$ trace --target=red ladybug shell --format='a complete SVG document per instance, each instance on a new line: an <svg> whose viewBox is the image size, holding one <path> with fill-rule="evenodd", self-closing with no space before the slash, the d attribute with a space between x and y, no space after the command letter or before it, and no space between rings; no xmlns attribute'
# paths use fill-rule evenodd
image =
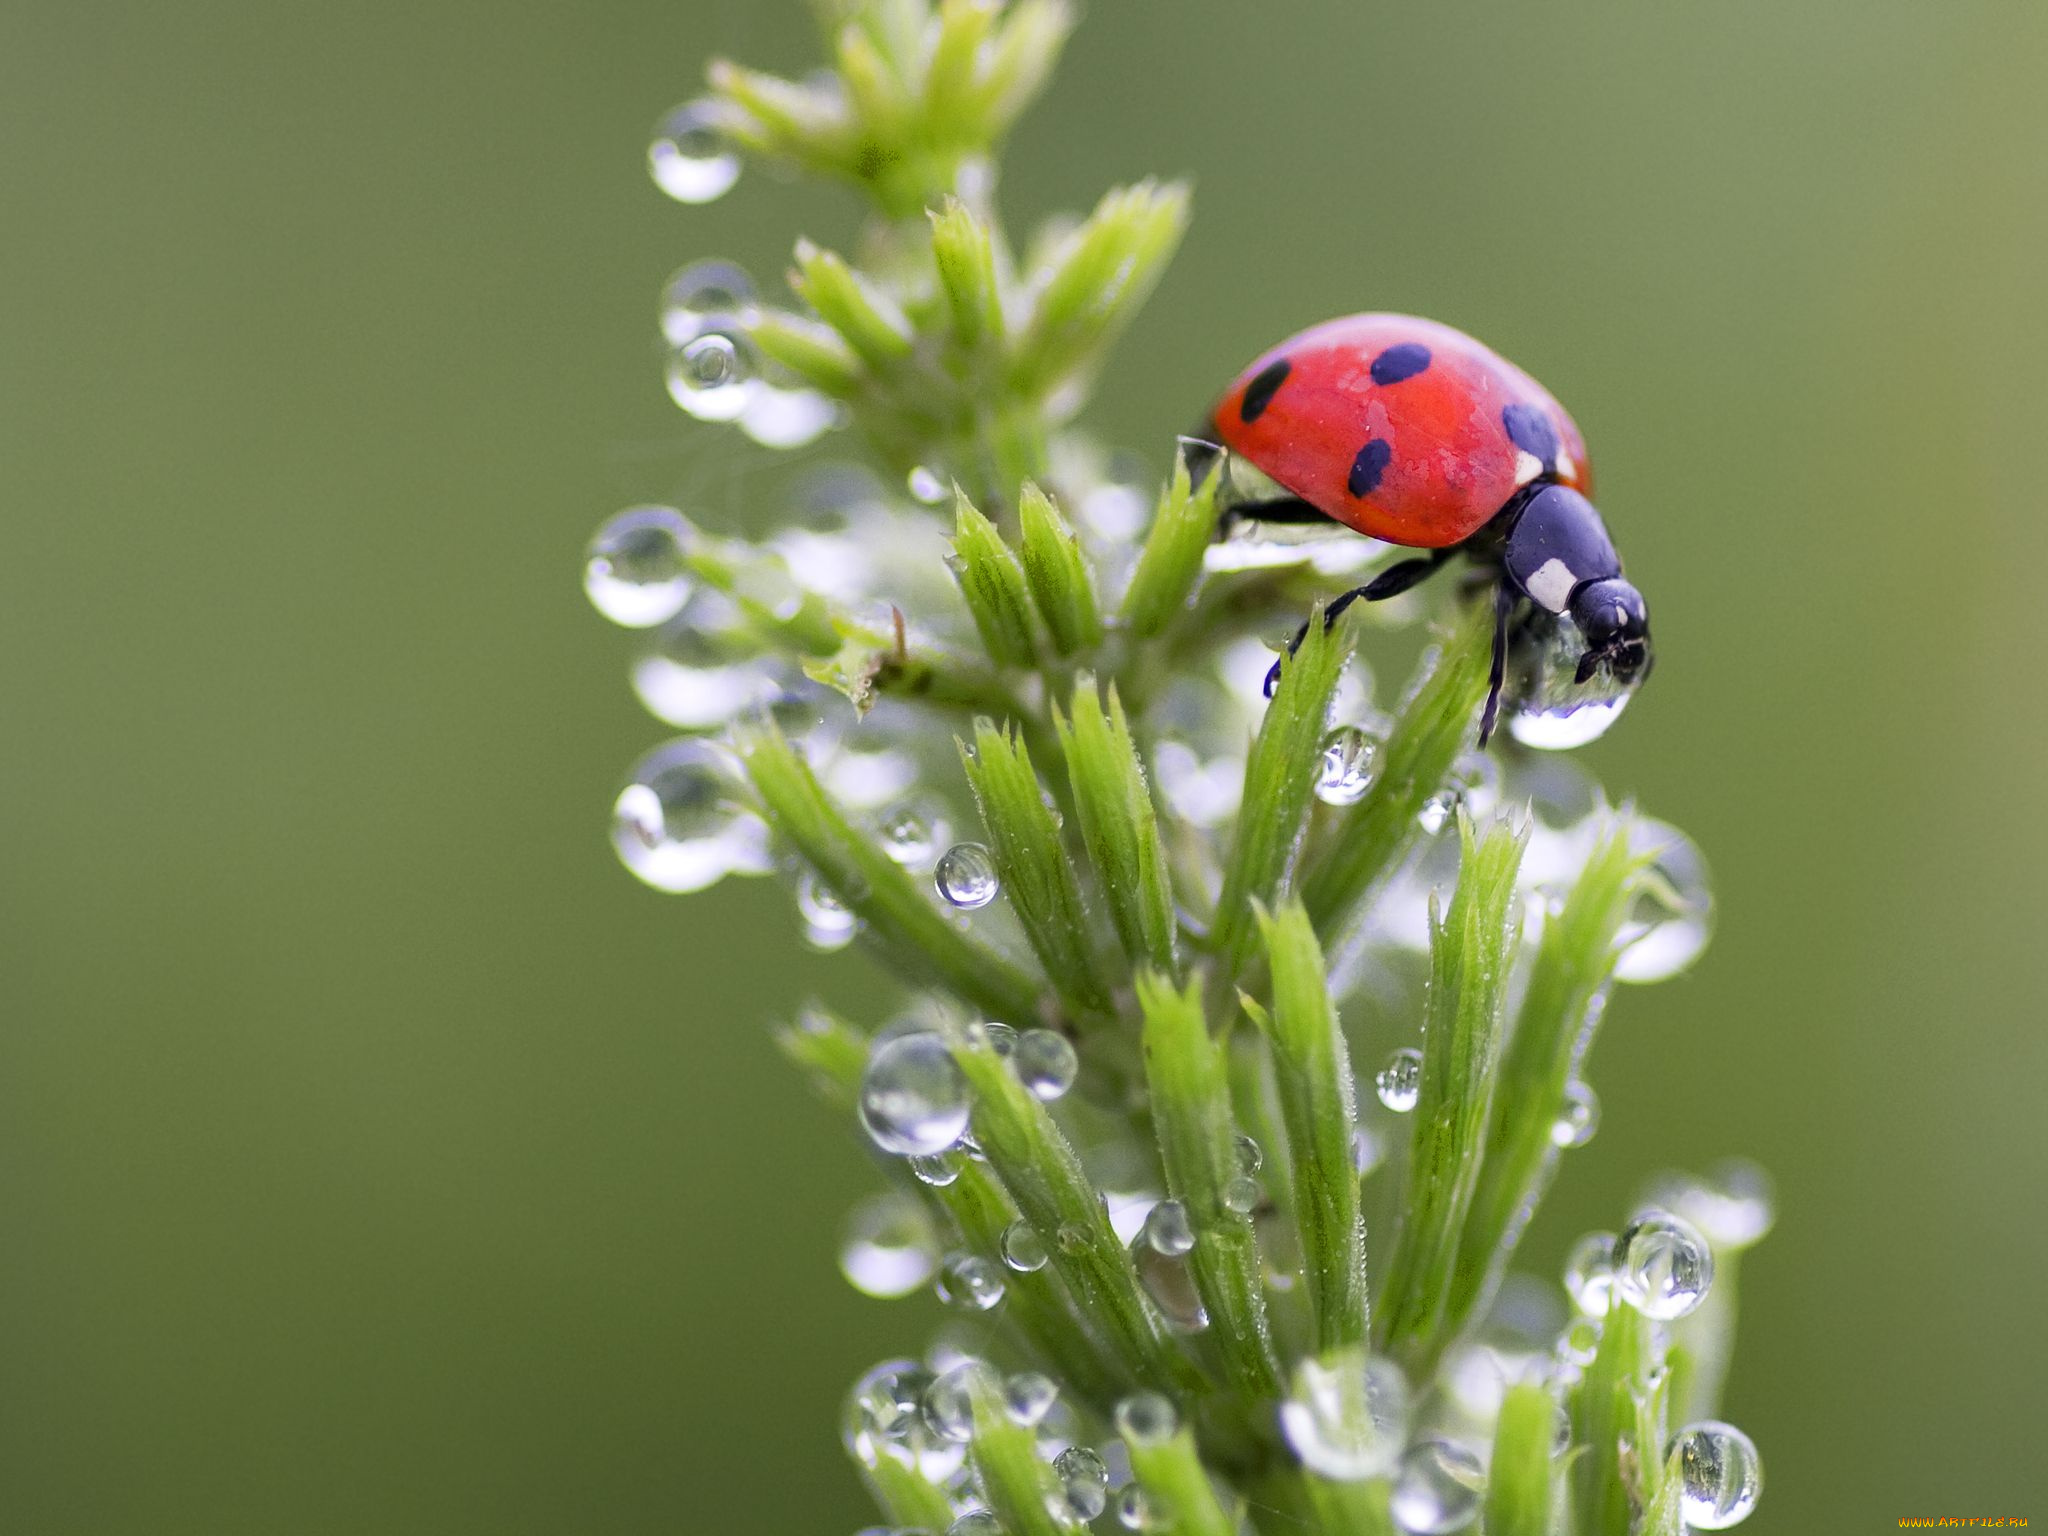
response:
<svg viewBox="0 0 2048 1536"><path fill-rule="evenodd" d="M1265 353L1243 373L1217 407L1212 425L1226 446L1324 514L1369 536L1407 546L1434 548L1457 545L1482 528L1522 486L1543 475L1590 495L1591 472L1582 434L1558 402L1527 374L1463 332L1428 320L1393 314L1360 314L1318 324Z"/></svg>

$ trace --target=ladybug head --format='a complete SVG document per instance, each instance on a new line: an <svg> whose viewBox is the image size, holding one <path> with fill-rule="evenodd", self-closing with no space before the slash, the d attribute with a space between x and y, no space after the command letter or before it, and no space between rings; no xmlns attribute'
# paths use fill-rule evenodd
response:
<svg viewBox="0 0 2048 1536"><path fill-rule="evenodd" d="M1578 665L1576 681L1583 685L1604 665L1618 683L1628 685L1648 674L1651 658L1646 605L1639 591L1623 578L1616 577L1583 583L1572 595L1569 604L1572 617L1586 639L1587 648Z"/></svg>

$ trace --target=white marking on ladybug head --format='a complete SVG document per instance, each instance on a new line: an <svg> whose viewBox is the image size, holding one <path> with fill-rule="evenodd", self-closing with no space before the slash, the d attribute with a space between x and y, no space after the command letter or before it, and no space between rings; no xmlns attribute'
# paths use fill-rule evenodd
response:
<svg viewBox="0 0 2048 1536"><path fill-rule="evenodd" d="M1562 613L1567 607L1571 593L1578 584L1577 578L1561 559L1552 557L1530 575L1524 584L1529 596L1550 613Z"/></svg>
<svg viewBox="0 0 2048 1536"><path fill-rule="evenodd" d="M1560 450L1555 459L1556 472L1560 479L1568 480L1574 477L1575 471L1575 462L1570 455Z"/></svg>
<svg viewBox="0 0 2048 1536"><path fill-rule="evenodd" d="M1544 472L1544 465L1542 460L1524 450L1518 450L1515 465L1515 485L1519 487L1528 484Z"/></svg>

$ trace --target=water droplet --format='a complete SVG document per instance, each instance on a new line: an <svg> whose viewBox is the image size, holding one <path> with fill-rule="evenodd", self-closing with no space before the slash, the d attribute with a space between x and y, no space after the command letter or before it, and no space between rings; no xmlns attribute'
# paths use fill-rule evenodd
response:
<svg viewBox="0 0 2048 1536"><path fill-rule="evenodd" d="M994 900L1000 888L992 853L986 846L971 841L953 844L939 859L934 872L934 882L940 896L954 907L964 910L978 910Z"/></svg>
<svg viewBox="0 0 2048 1536"><path fill-rule="evenodd" d="M1451 1441L1435 1439L1418 1443L1403 1454L1390 1499L1390 1509L1397 1524L1412 1536L1439 1536L1465 1528L1476 1518L1484 1475L1477 1457L1469 1450Z"/></svg>
<svg viewBox="0 0 2048 1536"><path fill-rule="evenodd" d="M1753 1245L1769 1232L1774 1220L1774 1195L1768 1173L1756 1163L1737 1159L1720 1164L1704 1178L1667 1173L1652 1183L1650 1197L1655 1204L1692 1223L1715 1247L1739 1250Z"/></svg>
<svg viewBox="0 0 2048 1536"><path fill-rule="evenodd" d="M683 739L658 748L637 763L614 805L612 829L613 847L626 867L648 885L668 893L686 893L704 889L730 874L761 875L771 868L766 825L736 802L738 787L729 756L709 743Z"/></svg>
<svg viewBox="0 0 2048 1536"><path fill-rule="evenodd" d="M947 1442L964 1443L973 1437L973 1402L977 1385L994 1390L999 1385L992 1370L985 1362L969 1357L929 1380L922 1398L921 1406L923 1422L934 1435Z"/></svg>
<svg viewBox="0 0 2048 1536"><path fill-rule="evenodd" d="M1652 863L1638 878L1636 898L1618 938L1621 949L1613 973L1618 981L1641 983L1663 981L1689 967L1705 949L1712 932L1713 902L1707 865L1697 846L1679 830L1658 822L1639 820L1629 832L1632 850L1651 854Z"/></svg>
<svg viewBox="0 0 2048 1536"><path fill-rule="evenodd" d="M1147 1215L1142 1232L1143 1241L1155 1252L1169 1257L1183 1255L1191 1251L1195 1245L1195 1238L1185 1206L1177 1200L1164 1200L1155 1205Z"/></svg>
<svg viewBox="0 0 2048 1536"><path fill-rule="evenodd" d="M1116 1519L1126 1530L1143 1531L1163 1522L1155 1516L1152 1502L1139 1484L1131 1483L1121 1490L1117 1499Z"/></svg>
<svg viewBox="0 0 2048 1536"><path fill-rule="evenodd" d="M771 659L745 654L741 643L720 623L730 606L720 595L700 591L691 595L679 613L661 628L645 651L633 664L630 676L635 692L652 715L681 730L704 731L719 729L752 708L772 705L786 696Z"/></svg>
<svg viewBox="0 0 2048 1536"><path fill-rule="evenodd" d="M1036 1272L1045 1266L1050 1258L1045 1243L1027 1221L1020 1219L1011 1223L1003 1232L1000 1245L1004 1262L1010 1269L1025 1273Z"/></svg>
<svg viewBox="0 0 2048 1536"><path fill-rule="evenodd" d="M1058 1398L1058 1387L1049 1377L1035 1372L1022 1372L1009 1377L1004 1385L1003 1396L1005 1410L1012 1422L1024 1427L1035 1427L1044 1420Z"/></svg>
<svg viewBox="0 0 2048 1536"><path fill-rule="evenodd" d="M1508 715L1507 726L1510 736L1521 745L1540 750L1571 750L1596 740L1610 728L1633 696L1632 692L1579 704L1564 712L1545 709L1524 709Z"/></svg>
<svg viewBox="0 0 2048 1536"><path fill-rule="evenodd" d="M1583 1367L1591 1363L1597 1354L1602 1332L1600 1322L1590 1318L1580 1318L1571 1324L1558 1339L1557 1352L1560 1361L1568 1367Z"/></svg>
<svg viewBox="0 0 2048 1536"><path fill-rule="evenodd" d="M925 505L936 505L946 500L948 495L948 487L938 474L926 466L918 465L909 470L906 482L908 491L913 498Z"/></svg>
<svg viewBox="0 0 2048 1536"><path fill-rule="evenodd" d="M933 1379L931 1373L915 1361L886 1361L864 1374L850 1392L842 1417L842 1437L849 1452L863 1465L873 1467L884 1453L913 1466L930 1481L942 1483L958 1471L964 1460L964 1447L935 1437L925 1419L922 1404Z"/></svg>
<svg viewBox="0 0 2048 1536"><path fill-rule="evenodd" d="M1321 802L1335 806L1349 806L1360 800L1372 785L1378 764L1380 744L1356 725L1345 725L1332 732L1325 740L1315 794Z"/></svg>
<svg viewBox="0 0 2048 1536"><path fill-rule="evenodd" d="M1502 784L1500 761L1490 753L1475 750L1461 755L1452 769L1450 787L1458 807L1462 807L1472 820L1479 822L1491 815L1499 804Z"/></svg>
<svg viewBox="0 0 2048 1536"><path fill-rule="evenodd" d="M1368 1126L1361 1124L1354 1128L1351 1144L1353 1171L1362 1177L1379 1166L1385 1154L1385 1149L1378 1134Z"/></svg>
<svg viewBox="0 0 2048 1536"><path fill-rule="evenodd" d="M829 886L814 871L806 870L799 877L796 895L797 905L805 926L805 937L813 948L827 952L843 948L851 942L859 926L857 917Z"/></svg>
<svg viewBox="0 0 2048 1536"><path fill-rule="evenodd" d="M670 351L665 374L668 391L675 404L696 419L709 422L730 422L742 416L752 398L757 363L752 342L737 328L726 330L706 331Z"/></svg>
<svg viewBox="0 0 2048 1536"><path fill-rule="evenodd" d="M957 1310L973 1312L990 1310L1002 1301L1006 1286L1001 1267L989 1259L963 1252L956 1252L947 1256L940 1265L936 1285L940 1300Z"/></svg>
<svg viewBox="0 0 2048 1536"><path fill-rule="evenodd" d="M1613 1233L1599 1231L1586 1234L1577 1240L1568 1252L1564 1276L1565 1288L1575 1307L1582 1313L1595 1319L1606 1316L1611 1307L1614 1283L1614 1258L1616 1239Z"/></svg>
<svg viewBox="0 0 2048 1536"><path fill-rule="evenodd" d="M1561 1457L1567 1453L1572 1445L1573 1435L1571 1415L1565 1403L1553 1403L1554 1419L1552 1441L1552 1452L1554 1457Z"/></svg>
<svg viewBox="0 0 2048 1536"><path fill-rule="evenodd" d="M1009 1024L990 1021L975 1026L997 1057L1007 1060L1014 1054L1019 1033Z"/></svg>
<svg viewBox="0 0 2048 1536"><path fill-rule="evenodd" d="M740 159L725 138L718 107L701 99L676 108L660 123L649 149L649 169L657 185L673 199L688 204L703 204L717 199L730 189L740 175Z"/></svg>
<svg viewBox="0 0 2048 1536"><path fill-rule="evenodd" d="M1458 805L1457 794L1452 791L1440 791L1426 799L1418 812L1417 823L1425 835L1434 836L1441 832L1450 821Z"/></svg>
<svg viewBox="0 0 2048 1536"><path fill-rule="evenodd" d="M744 434L760 446L781 450L800 448L813 442L843 420L841 408L827 396L808 388L790 387L760 379L755 384L736 420Z"/></svg>
<svg viewBox="0 0 2048 1536"><path fill-rule="evenodd" d="M1324 1476L1345 1482L1383 1475L1394 1469L1405 1438L1408 1418L1407 1381L1393 1362L1356 1349L1333 1352L1323 1358L1305 1357L1295 1371L1292 1390L1278 1410L1283 1436L1305 1467Z"/></svg>
<svg viewBox="0 0 2048 1536"><path fill-rule="evenodd" d="M584 585L591 602L604 617L627 628L649 628L675 617L691 594L693 584L684 562L695 531L681 513L670 507L648 505L629 508L607 521L593 538L586 553Z"/></svg>
<svg viewBox="0 0 2048 1536"><path fill-rule="evenodd" d="M1079 1063L1074 1046L1059 1032L1046 1029L1032 1029L1024 1032L1018 1040L1012 1058L1012 1065L1020 1080L1041 1101L1056 1101L1070 1091L1078 1077Z"/></svg>
<svg viewBox="0 0 2048 1536"><path fill-rule="evenodd" d="M877 829L884 851L893 862L908 868L919 868L931 858L935 847L933 834L925 818L913 808L898 805L883 814Z"/></svg>
<svg viewBox="0 0 2048 1536"><path fill-rule="evenodd" d="M1592 1139L1598 1128L1600 1113L1599 1099L1589 1085L1575 1079L1567 1083L1559 1112L1551 1127L1551 1139L1554 1145L1566 1149L1582 1147Z"/></svg>
<svg viewBox="0 0 2048 1536"><path fill-rule="evenodd" d="M1061 1485L1059 1501L1053 1508L1055 1519L1066 1516L1085 1522L1096 1519L1108 1505L1108 1470L1101 1455L1088 1446L1072 1446L1060 1453L1052 1465Z"/></svg>
<svg viewBox="0 0 2048 1536"><path fill-rule="evenodd" d="M1385 1065L1375 1078L1376 1093L1381 1103L1392 1112L1405 1114L1413 1110L1419 1101L1423 1060L1422 1051L1405 1047L1392 1052Z"/></svg>
<svg viewBox="0 0 2048 1536"><path fill-rule="evenodd" d="M894 1299L912 1294L932 1279L936 1261L931 1248L932 1231L929 1219L919 1202L898 1191L864 1199L851 1213L839 1261L842 1274L855 1289L873 1298Z"/></svg>
<svg viewBox="0 0 2048 1536"><path fill-rule="evenodd" d="M1721 1530L1737 1525L1756 1508L1762 1489L1761 1463L1755 1445L1744 1432L1722 1421L1703 1421L1684 1426L1672 1440L1680 1460L1680 1515L1685 1524L1695 1530Z"/></svg>
<svg viewBox="0 0 2048 1536"><path fill-rule="evenodd" d="M677 271L665 286L661 302L661 328L671 346L682 346L720 321L749 325L757 312L755 285L750 275L735 262L715 258L694 262Z"/></svg>
<svg viewBox="0 0 2048 1536"><path fill-rule="evenodd" d="M929 1156L944 1152L960 1140L968 1125L970 1096L967 1081L943 1039L936 1032L920 1031L896 1036L878 1043L870 1055L860 1085L859 1113L868 1134L883 1150L903 1156Z"/></svg>
<svg viewBox="0 0 2048 1536"><path fill-rule="evenodd" d="M1005 1536L1004 1527L993 1513L985 1509L974 1509L963 1514L948 1526L945 1536Z"/></svg>
<svg viewBox="0 0 2048 1536"><path fill-rule="evenodd" d="M1130 1244L1129 1251L1141 1285L1168 1323L1183 1334L1204 1331L1210 1323L1186 1255L1193 1245L1193 1233L1186 1231L1183 1215L1181 1231L1165 1234L1165 1239L1174 1246L1164 1250L1152 1240L1150 1224ZM1185 1236L1185 1246L1180 1246L1182 1232ZM1165 1205L1178 1206L1176 1202L1161 1202Z"/></svg>
<svg viewBox="0 0 2048 1536"><path fill-rule="evenodd" d="M1174 1436L1179 1429L1179 1415L1172 1401L1161 1393L1141 1390L1123 1399L1115 1407L1115 1422L1118 1432L1128 1441L1141 1447L1161 1445Z"/></svg>
<svg viewBox="0 0 2048 1536"><path fill-rule="evenodd" d="M961 1171L959 1158L953 1151L932 1155L911 1157L908 1161L913 1175L921 1182L932 1187L947 1187L957 1181Z"/></svg>
<svg viewBox="0 0 2048 1536"><path fill-rule="evenodd" d="M1616 1295L1649 1318L1669 1321L1694 1311L1706 1297L1712 1281L1714 1267L1712 1251L1704 1238L1688 1223L1663 1211L1651 1211L1631 1222L1617 1237L1614 1250L1614 1287Z"/></svg>

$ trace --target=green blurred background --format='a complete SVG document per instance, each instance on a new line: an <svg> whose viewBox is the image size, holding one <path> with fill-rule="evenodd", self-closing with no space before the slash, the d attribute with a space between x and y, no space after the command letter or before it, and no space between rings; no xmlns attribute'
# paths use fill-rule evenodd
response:
<svg viewBox="0 0 2048 1536"><path fill-rule="evenodd" d="M797 952L786 894L761 881L699 899L657 898L617 868L603 832L618 774L661 733L625 688L625 646L579 594L581 541L617 505L657 496L739 529L773 514L772 475L665 402L653 325L659 283L687 257L725 253L771 276L799 228L843 240L852 200L755 176L709 209L670 205L644 175L647 130L715 50L794 70L813 57L797 0L589 6L144 4L11 7L0 63L0 723L0 1530L11 1532L844 1532L866 1521L834 1429L843 1385L934 1320L924 1304L864 1301L833 1273L838 1212L864 1185L860 1158L774 1057L762 1024L820 986L853 1006L881 994L870 968ZM1590 761L1708 849L1723 905L1718 942L1690 979L1621 997L1594 1063L1607 1118L1545 1212L1535 1258L1615 1216L1649 1169L1750 1151L1780 1179L1780 1230L1745 1266L1744 1331L1728 1408L1768 1459L1757 1533L1877 1531L1905 1514L2047 1514L2042 1089L2048 1083L2042 603L2048 12L2034 0L1730 0L1708 7L1579 0L1565 6L1096 1L1059 82L1016 139L1005 203L1030 218L1154 170L1198 179L1188 247L1104 381L1097 425L1152 456L1241 361L1297 325L1364 306L1424 311L1485 336L1568 400L1596 448L1606 511L1657 611L1657 681Z"/></svg>

